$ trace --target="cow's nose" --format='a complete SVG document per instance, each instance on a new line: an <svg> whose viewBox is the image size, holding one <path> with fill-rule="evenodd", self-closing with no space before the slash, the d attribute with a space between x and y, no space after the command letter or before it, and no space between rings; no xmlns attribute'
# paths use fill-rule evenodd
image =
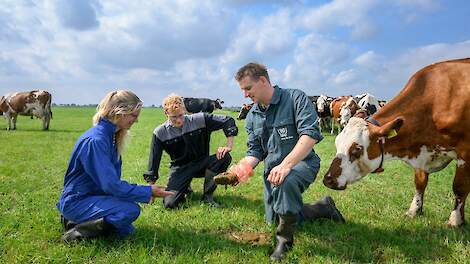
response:
<svg viewBox="0 0 470 264"><path fill-rule="evenodd" d="M323 180L323 184L328 187L331 188L334 184L335 181L333 177L329 176L329 174L325 175L325 176Z"/></svg>

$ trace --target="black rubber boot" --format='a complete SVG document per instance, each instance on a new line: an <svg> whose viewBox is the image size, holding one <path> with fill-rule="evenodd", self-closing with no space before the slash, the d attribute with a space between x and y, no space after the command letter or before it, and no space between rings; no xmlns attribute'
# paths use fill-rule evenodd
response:
<svg viewBox="0 0 470 264"><path fill-rule="evenodd" d="M279 220L279 224L276 230L276 246L274 250L270 256L270 261L281 261L285 256L289 250L293 247L294 239L294 234L297 223L297 215L280 215Z"/></svg>
<svg viewBox="0 0 470 264"><path fill-rule="evenodd" d="M78 241L87 238L92 238L100 236L105 236L109 234L113 227L109 224L105 222L103 218L93 220L78 224L74 227L65 232L62 237L62 240L66 242Z"/></svg>
<svg viewBox="0 0 470 264"><path fill-rule="evenodd" d="M191 186L188 186L187 190L185 192L186 195L192 195L193 193L193 188L192 190Z"/></svg>
<svg viewBox="0 0 470 264"><path fill-rule="evenodd" d="M305 220L309 221L322 218L330 219L336 222L344 223L345 221L342 215L338 209L337 209L333 200L330 196L325 196L320 200L315 203L309 204L304 204L302 209L302 213L305 219Z"/></svg>
<svg viewBox="0 0 470 264"><path fill-rule="evenodd" d="M206 169L205 173L204 184L204 188L203 192L202 201L204 203L206 203L213 207L217 207L215 208L222 207L214 200L213 195L214 191L216 190L217 186L214 181L214 176L218 174L208 169Z"/></svg>
<svg viewBox="0 0 470 264"><path fill-rule="evenodd" d="M63 231L65 232L71 229L77 225L76 223L67 219L62 215L60 216L62 227L63 225Z"/></svg>

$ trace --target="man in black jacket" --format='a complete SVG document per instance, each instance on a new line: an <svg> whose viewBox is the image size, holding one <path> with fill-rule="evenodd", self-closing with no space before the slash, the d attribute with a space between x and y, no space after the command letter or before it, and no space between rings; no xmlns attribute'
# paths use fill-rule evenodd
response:
<svg viewBox="0 0 470 264"><path fill-rule="evenodd" d="M238 133L238 129L233 118L226 116L203 113L198 113L187 116L183 101L180 96L173 94L166 97L163 102L163 108L168 120L156 128L153 133L149 160L148 171L144 174L144 178L147 182L155 183L159 176L158 171L163 150L168 153L171 159L169 181L167 185L167 190L171 190L176 194L165 197L163 201L165 208L171 209L176 208L184 201L189 190L192 179L198 177L205 177L202 201L214 207L221 206L213 200L213 194L217 186L214 182L213 177L222 172L226 171L232 160L230 153L233 145L233 139ZM227 139L226 145L218 148L216 154L209 155L210 139L211 132L222 129Z"/></svg>

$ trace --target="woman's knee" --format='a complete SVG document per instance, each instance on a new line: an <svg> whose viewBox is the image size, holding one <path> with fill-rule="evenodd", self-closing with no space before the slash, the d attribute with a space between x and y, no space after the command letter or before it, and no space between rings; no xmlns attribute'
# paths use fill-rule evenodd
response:
<svg viewBox="0 0 470 264"><path fill-rule="evenodd" d="M129 218L133 220L131 221L134 221L139 217L141 210L140 206L136 203L131 203L129 206L128 212L129 214Z"/></svg>

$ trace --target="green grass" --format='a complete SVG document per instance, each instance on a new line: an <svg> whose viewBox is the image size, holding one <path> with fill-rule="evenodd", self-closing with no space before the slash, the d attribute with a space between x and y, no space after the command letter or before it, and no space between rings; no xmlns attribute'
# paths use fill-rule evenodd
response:
<svg viewBox="0 0 470 264"><path fill-rule="evenodd" d="M19 118L16 131L6 131L6 122L0 120L0 262L5 263L255 263L268 263L268 253L272 244L255 245L245 244L230 239L229 233L245 231L272 233L273 228L264 223L261 165L257 169L255 175L248 183L232 188L218 188L215 198L225 206L221 210L199 204L203 181L197 178L192 185L195 192L183 210L165 211L160 200L151 205L144 205L141 215L135 223L137 230L135 235L125 240L107 239L87 241L68 245L60 241L61 231L58 212L55 206L62 189L63 177L72 148L77 138L91 126L92 108L55 108L50 132L41 131L41 121L24 117ZM453 207L452 181L455 168L455 164L440 172L431 175L425 198L424 215L411 220L404 216L414 193L412 169L400 162L385 163L385 173L370 175L341 193L325 188L321 181L335 152L333 136L325 135L325 140L315 147L322 160L321 169L314 184L304 194L304 202L311 202L327 194L331 194L348 222L341 225L329 221L312 222L302 225L296 234L295 246L285 263L470 263L470 228L450 229L444 225ZM144 183L141 176L146 168L151 134L155 126L165 120L161 110L146 108L142 112L139 122L132 129L132 140L128 150L123 157L123 179L133 183ZM246 134L243 128L244 122L237 122L240 129L232 155L236 162L243 157L246 147ZM167 184L168 158L165 154L162 164L160 184ZM226 142L222 132L213 135L212 150ZM218 112L235 116L233 112Z"/></svg>

